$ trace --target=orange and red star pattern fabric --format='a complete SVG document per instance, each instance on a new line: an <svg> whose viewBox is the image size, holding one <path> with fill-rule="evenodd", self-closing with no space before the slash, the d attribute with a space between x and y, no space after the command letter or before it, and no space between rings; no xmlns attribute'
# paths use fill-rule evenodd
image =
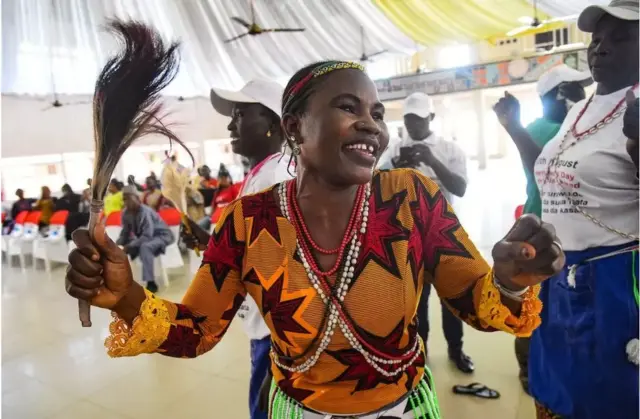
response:
<svg viewBox="0 0 640 419"><path fill-rule="evenodd" d="M376 172L372 181L368 226L355 268L355 275L344 302L347 311L368 343L385 353L396 354L406 351L417 336L415 316L424 281L431 282L453 313L475 328L486 331L503 330L519 335L528 335L539 323L540 304L533 288L528 294L519 317L514 316L501 304L499 294L492 284L492 271L470 240L437 185L414 170L400 169ZM180 304L163 301L169 319L166 328L153 326L160 334L160 346L117 350L119 356L148 352L155 352L174 357L195 357L212 349L225 333L247 293L256 301L271 331L274 351L291 357L303 353L319 332L326 307L311 284L296 251L295 229L282 214L274 187L263 192L244 197L226 207L210 240L202 265ZM398 400L417 385L424 372L425 356L421 355L404 372L392 377L382 375L369 365L361 354L352 348L340 331L336 330L327 349L310 370L304 373L290 373L272 364L272 372L279 387L290 397L312 410L337 414L355 414L375 411ZM155 332L144 328L145 317L134 326L137 339Z"/></svg>

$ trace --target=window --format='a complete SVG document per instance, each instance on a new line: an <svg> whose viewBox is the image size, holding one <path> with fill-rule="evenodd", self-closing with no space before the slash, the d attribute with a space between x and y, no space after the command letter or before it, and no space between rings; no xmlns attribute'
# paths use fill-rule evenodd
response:
<svg viewBox="0 0 640 419"><path fill-rule="evenodd" d="M442 48L438 55L438 63L439 67L444 68L463 67L471 64L472 60L471 51L468 45L455 45Z"/></svg>
<svg viewBox="0 0 640 419"><path fill-rule="evenodd" d="M535 34L534 38L535 40L535 46L537 50L550 50L555 47L558 47L570 44L570 40L568 28L563 28L552 31L548 31L540 33Z"/></svg>

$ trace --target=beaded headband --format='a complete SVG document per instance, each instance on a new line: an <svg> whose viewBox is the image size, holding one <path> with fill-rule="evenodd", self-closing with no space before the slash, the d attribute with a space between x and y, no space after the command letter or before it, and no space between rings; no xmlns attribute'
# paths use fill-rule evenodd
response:
<svg viewBox="0 0 640 419"><path fill-rule="evenodd" d="M312 69L310 73L294 85L287 96L286 102L290 102L291 100L311 79L319 77L336 70L347 69L356 69L365 72L365 67L360 63L345 61L333 61L324 63Z"/></svg>

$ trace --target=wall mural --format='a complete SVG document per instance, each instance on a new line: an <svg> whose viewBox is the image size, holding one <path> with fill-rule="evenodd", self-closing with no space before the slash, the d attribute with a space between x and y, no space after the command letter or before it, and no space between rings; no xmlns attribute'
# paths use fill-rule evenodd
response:
<svg viewBox="0 0 640 419"><path fill-rule="evenodd" d="M588 70L586 49L505 61L437 71L427 73L395 77L375 82L382 101L403 99L411 93L420 91L432 95L446 94L471 90L534 82L547 70L557 65L564 63L573 68L583 71Z"/></svg>

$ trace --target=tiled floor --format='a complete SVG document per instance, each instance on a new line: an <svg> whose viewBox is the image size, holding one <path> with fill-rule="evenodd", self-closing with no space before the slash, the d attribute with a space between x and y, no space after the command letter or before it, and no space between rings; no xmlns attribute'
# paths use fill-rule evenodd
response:
<svg viewBox="0 0 640 419"><path fill-rule="evenodd" d="M65 295L63 284L64 267L57 268L51 276L30 267L24 273L3 263L2 274L2 417L9 419L179 419L248 418L247 395L249 371L248 342L239 323L233 324L223 341L211 352L195 360L179 360L158 356L144 356L131 359L108 359L102 344L107 332L109 313L96 309L92 311L94 326L90 329L82 329L78 323L76 302ZM447 361L445 340L439 330L440 308L434 297L431 306L432 333L429 362L435 376L442 413L446 419L483 418L532 419L534 415L531 399L522 392L519 385L512 337L501 333L484 334L465 327L465 349L477 364L474 376L466 376L455 371ZM470 173L471 184L467 195L456 207L467 230L485 254L512 223L514 206L523 200L521 172L514 176L500 176L501 170ZM450 388L456 384L466 384L479 381L499 391L502 396L499 400L488 401L453 395ZM187 275L176 272L169 289L161 293L164 298L179 300L188 283ZM493 203L487 199L486 192L502 190Z"/></svg>

